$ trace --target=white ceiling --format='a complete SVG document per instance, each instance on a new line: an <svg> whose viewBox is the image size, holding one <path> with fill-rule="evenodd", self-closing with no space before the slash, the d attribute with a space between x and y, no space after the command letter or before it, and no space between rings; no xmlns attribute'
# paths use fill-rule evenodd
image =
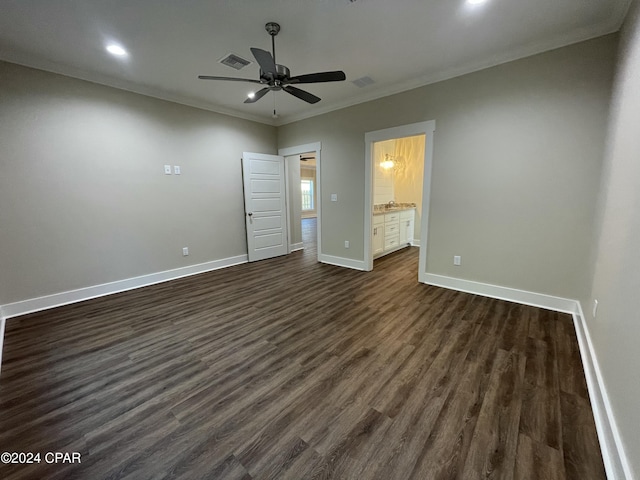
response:
<svg viewBox="0 0 640 480"><path fill-rule="evenodd" d="M1 0L0 5L0 59L84 79L198 107L278 125L408 89L618 30L631 0L489 0L483 5L469 6L465 0L291 0ZM348 81L300 86L323 99L313 106L282 92L270 93L255 104L242 103L255 84L197 80L199 74L258 78L258 67L255 62L239 72L216 62L227 53L234 53L253 61L249 47L270 50L270 37L264 29L266 21L276 21L283 27L276 39L276 61L289 67L293 75L329 70L344 70ZM104 50L108 42L120 43L130 53L126 59L113 57ZM367 74L377 82L361 89L350 82ZM271 119L275 98L279 119Z"/></svg>

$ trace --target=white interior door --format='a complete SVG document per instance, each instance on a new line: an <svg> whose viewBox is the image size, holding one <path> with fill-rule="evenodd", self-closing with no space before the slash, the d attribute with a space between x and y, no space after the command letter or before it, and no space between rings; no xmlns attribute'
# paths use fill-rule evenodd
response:
<svg viewBox="0 0 640 480"><path fill-rule="evenodd" d="M250 262L287 254L287 230L285 192L285 178L284 157L280 156L243 152L243 173L246 229L247 233L248 256Z"/></svg>

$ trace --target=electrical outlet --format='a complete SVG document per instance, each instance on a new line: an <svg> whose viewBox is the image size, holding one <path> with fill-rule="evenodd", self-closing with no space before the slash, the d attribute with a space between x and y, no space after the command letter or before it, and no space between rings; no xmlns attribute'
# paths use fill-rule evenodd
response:
<svg viewBox="0 0 640 480"><path fill-rule="evenodd" d="M183 247L182 252L183 256L187 256L189 255L189 251L188 247Z"/></svg>
<svg viewBox="0 0 640 480"><path fill-rule="evenodd" d="M180 175L181 173L181 167L177 165L175 166L174 167L174 174L176 175Z"/></svg>
<svg viewBox="0 0 640 480"><path fill-rule="evenodd" d="M593 314L593 318L596 318L597 314L598 304L598 300L596 299L594 299L592 312Z"/></svg>
<svg viewBox="0 0 640 480"><path fill-rule="evenodd" d="M454 256L454 258L453 262L455 266L460 266L461 264L461 256Z"/></svg>
<svg viewBox="0 0 640 480"><path fill-rule="evenodd" d="M345 240L344 244L346 249L349 249L350 247L350 242L347 240Z"/></svg>
<svg viewBox="0 0 640 480"><path fill-rule="evenodd" d="M336 193L332 193L331 196L331 201L333 202L337 202L338 198L337 199L337 195Z"/></svg>
<svg viewBox="0 0 640 480"><path fill-rule="evenodd" d="M171 175L172 171L171 169L171 165L164 165L164 173L167 175Z"/></svg>

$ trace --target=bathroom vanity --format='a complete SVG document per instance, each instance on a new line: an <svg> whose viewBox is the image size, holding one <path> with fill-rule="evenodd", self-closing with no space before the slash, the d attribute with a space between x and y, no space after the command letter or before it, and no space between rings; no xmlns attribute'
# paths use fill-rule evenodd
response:
<svg viewBox="0 0 640 480"><path fill-rule="evenodd" d="M386 208L374 209L372 225L372 234L373 256L377 258L411 245L413 241L415 218L415 206L395 206L390 208Z"/></svg>

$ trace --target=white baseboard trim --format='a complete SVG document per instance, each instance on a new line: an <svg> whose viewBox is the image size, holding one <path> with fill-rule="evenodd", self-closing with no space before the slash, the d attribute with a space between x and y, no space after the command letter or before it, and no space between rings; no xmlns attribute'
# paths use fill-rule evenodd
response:
<svg viewBox="0 0 640 480"><path fill-rule="evenodd" d="M365 262L361 260L357 260L340 257L333 256L324 254L319 255L319 262L338 266L358 270L365 271Z"/></svg>
<svg viewBox="0 0 640 480"><path fill-rule="evenodd" d="M576 302L576 310L573 314L573 318L590 399L606 472L609 480L633 480L631 470L617 426L598 362L580 302Z"/></svg>
<svg viewBox="0 0 640 480"><path fill-rule="evenodd" d="M411 241L411 246L418 247L420 247L420 241L419 239L415 239Z"/></svg>
<svg viewBox="0 0 640 480"><path fill-rule="evenodd" d="M572 314L576 311L576 301L574 300L510 288L450 277L427 273L424 276L424 283L432 285L484 296L547 309Z"/></svg>
<svg viewBox="0 0 640 480"><path fill-rule="evenodd" d="M291 245L291 252L292 252L305 249L304 248L304 246L303 242L298 242L300 243L295 243Z"/></svg>
<svg viewBox="0 0 640 480"><path fill-rule="evenodd" d="M155 273L83 288L30 299L0 306L4 313L6 319L10 318L103 296L177 279L248 262L247 254L227 258Z"/></svg>
<svg viewBox="0 0 640 480"><path fill-rule="evenodd" d="M4 336L6 320L2 307L0 307L0 372L1 374L2 360L2 354L3 350Z"/></svg>

